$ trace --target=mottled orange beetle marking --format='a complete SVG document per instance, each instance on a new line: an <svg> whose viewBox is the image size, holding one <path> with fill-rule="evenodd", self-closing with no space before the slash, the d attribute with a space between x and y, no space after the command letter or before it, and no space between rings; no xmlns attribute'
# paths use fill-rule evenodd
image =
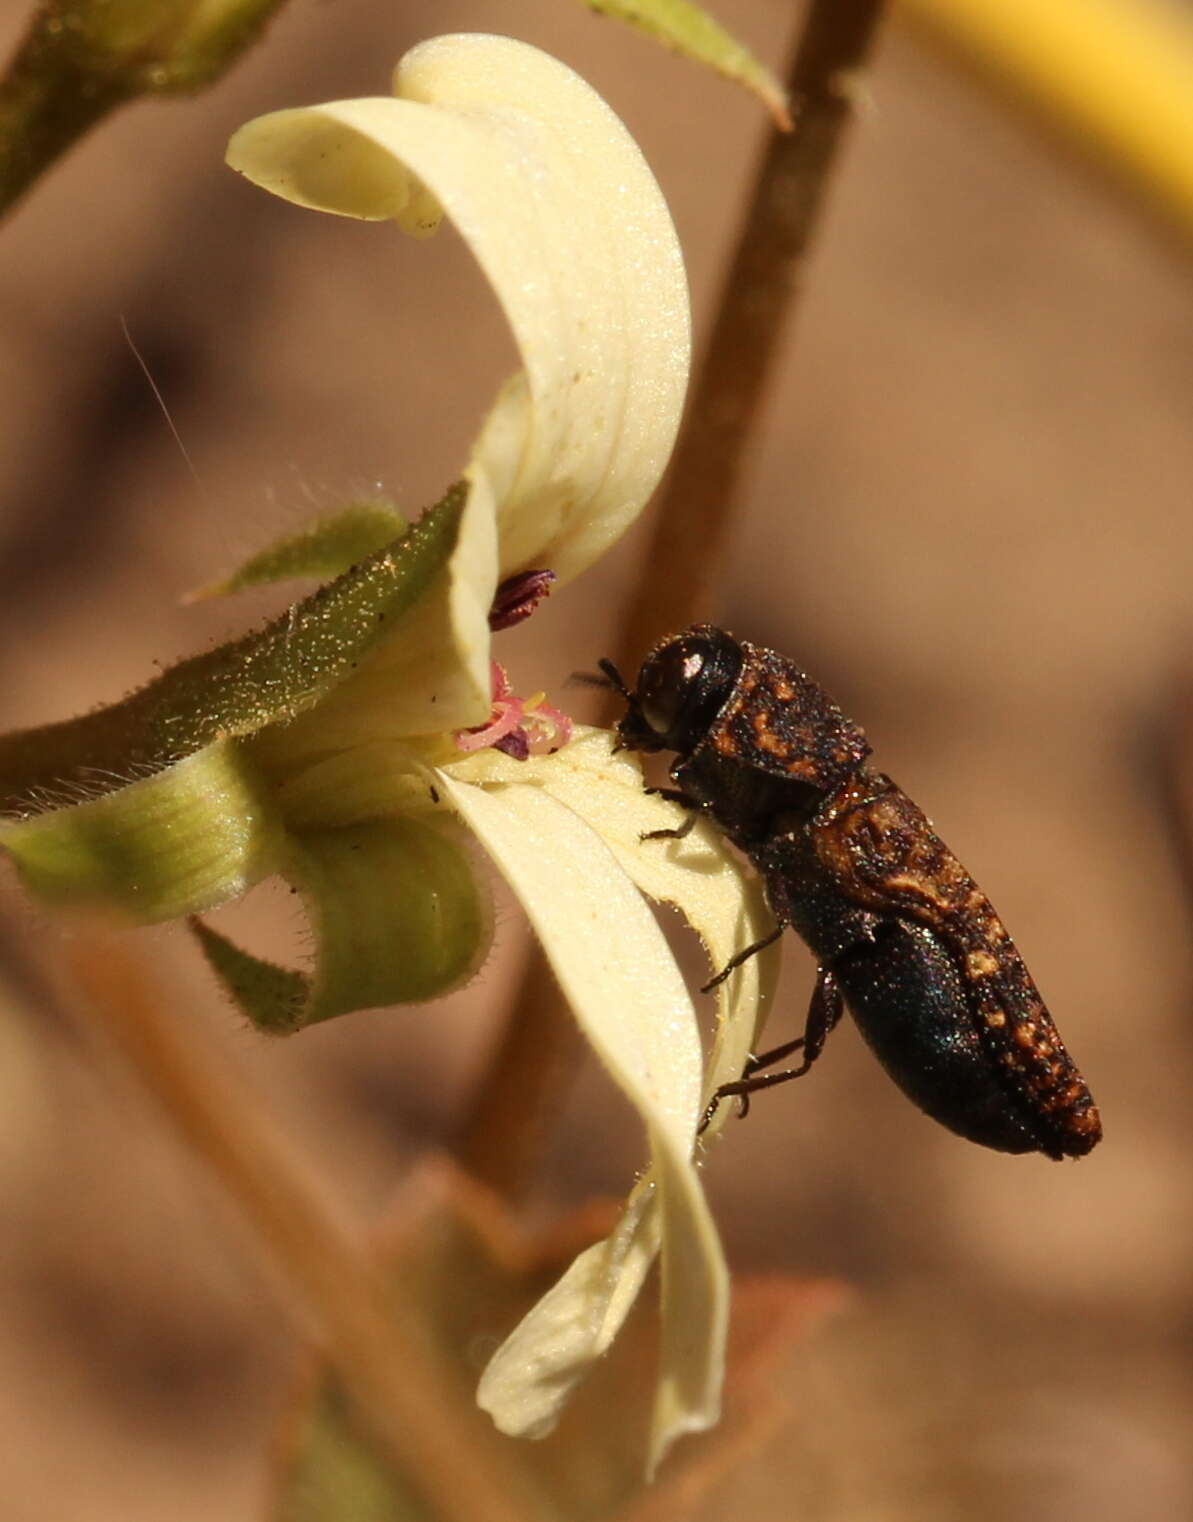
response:
<svg viewBox="0 0 1193 1522"><path fill-rule="evenodd" d="M998 971L997 959L985 950L970 951L966 957L966 968L971 977L976 978L987 977Z"/></svg>

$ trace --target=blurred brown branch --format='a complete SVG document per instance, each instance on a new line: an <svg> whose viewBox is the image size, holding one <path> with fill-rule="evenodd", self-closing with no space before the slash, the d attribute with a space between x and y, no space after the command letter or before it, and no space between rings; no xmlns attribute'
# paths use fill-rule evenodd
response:
<svg viewBox="0 0 1193 1522"><path fill-rule="evenodd" d="M435 1360L427 1330L407 1311L395 1287L302 1170L286 1140L273 1128L256 1097L243 1090L190 1026L163 1013L161 992L149 986L142 970L114 941L79 938L73 945L72 978L82 995L72 1001L78 1017L105 1045L114 1047L152 1094L182 1138L200 1155L247 1217L261 1246L315 1319L321 1340L361 1419L393 1463L445 1522L532 1522L542 1514L536 1497L525 1485L502 1438Z"/></svg>
<svg viewBox="0 0 1193 1522"><path fill-rule="evenodd" d="M0 82L0 213L8 209L30 185L88 130L117 106L144 95L161 96L200 90L214 80L249 46L285 0L124 0L44 0Z"/></svg>

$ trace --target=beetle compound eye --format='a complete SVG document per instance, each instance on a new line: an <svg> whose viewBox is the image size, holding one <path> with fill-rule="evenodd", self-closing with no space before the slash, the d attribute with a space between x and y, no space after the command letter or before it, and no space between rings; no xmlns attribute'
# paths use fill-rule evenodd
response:
<svg viewBox="0 0 1193 1522"><path fill-rule="evenodd" d="M646 724L661 736L669 735L687 708L698 695L695 685L706 664L705 654L699 650L685 650L682 643L661 653L658 660L648 671L644 669L640 697L641 712Z"/></svg>
<svg viewBox="0 0 1193 1522"><path fill-rule="evenodd" d="M699 739L731 693L741 667L741 649L731 637L708 626L698 626L659 645L648 657L639 675L636 697L640 719L663 748L685 750Z"/></svg>
<svg viewBox="0 0 1193 1522"><path fill-rule="evenodd" d="M697 660L697 672L704 663L701 657L684 654L676 645L658 652L643 668L639 678L638 699L641 715L647 726L663 739L670 734L690 697L691 678L686 674L691 662Z"/></svg>
<svg viewBox="0 0 1193 1522"><path fill-rule="evenodd" d="M672 725L674 715L665 708L652 700L643 700L640 708L641 716L647 727L651 730L662 740L666 737Z"/></svg>

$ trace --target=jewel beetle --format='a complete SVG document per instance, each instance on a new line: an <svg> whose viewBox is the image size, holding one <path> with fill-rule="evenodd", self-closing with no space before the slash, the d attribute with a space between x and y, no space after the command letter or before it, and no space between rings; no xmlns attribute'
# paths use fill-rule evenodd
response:
<svg viewBox="0 0 1193 1522"><path fill-rule="evenodd" d="M801 1076L811 1068L846 1007L889 1076L919 1108L957 1134L998 1151L1078 1157L1088 1153L1101 1137L1100 1115L1009 935L989 901L914 802L890 779L867 764L871 748L862 730L792 661L770 649L739 640L713 625L700 624L661 641L647 656L631 689L610 661L599 662L605 679L628 704L618 728L620 746L642 752L676 751L665 795L694 810L686 826L651 838L679 837L705 812L749 858L763 880L778 927L768 938L739 952L708 988L790 927L808 944L819 964L803 1036L751 1060L740 1080L720 1088L712 1104ZM783 1071L764 1071L797 1052L799 1065Z"/></svg>

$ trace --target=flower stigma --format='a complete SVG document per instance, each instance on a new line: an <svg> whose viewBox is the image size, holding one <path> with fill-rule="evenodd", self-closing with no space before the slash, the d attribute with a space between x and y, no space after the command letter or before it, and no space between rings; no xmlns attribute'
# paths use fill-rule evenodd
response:
<svg viewBox="0 0 1193 1522"><path fill-rule="evenodd" d="M541 691L526 700L514 695L507 673L499 662L491 660L492 704L491 714L485 724L459 730L455 733L454 742L458 750L469 753L492 747L519 761L528 760L531 755L548 755L557 751L571 739L573 727L570 717L545 701L546 693ZM533 605L518 617L526 617L533 609Z"/></svg>

